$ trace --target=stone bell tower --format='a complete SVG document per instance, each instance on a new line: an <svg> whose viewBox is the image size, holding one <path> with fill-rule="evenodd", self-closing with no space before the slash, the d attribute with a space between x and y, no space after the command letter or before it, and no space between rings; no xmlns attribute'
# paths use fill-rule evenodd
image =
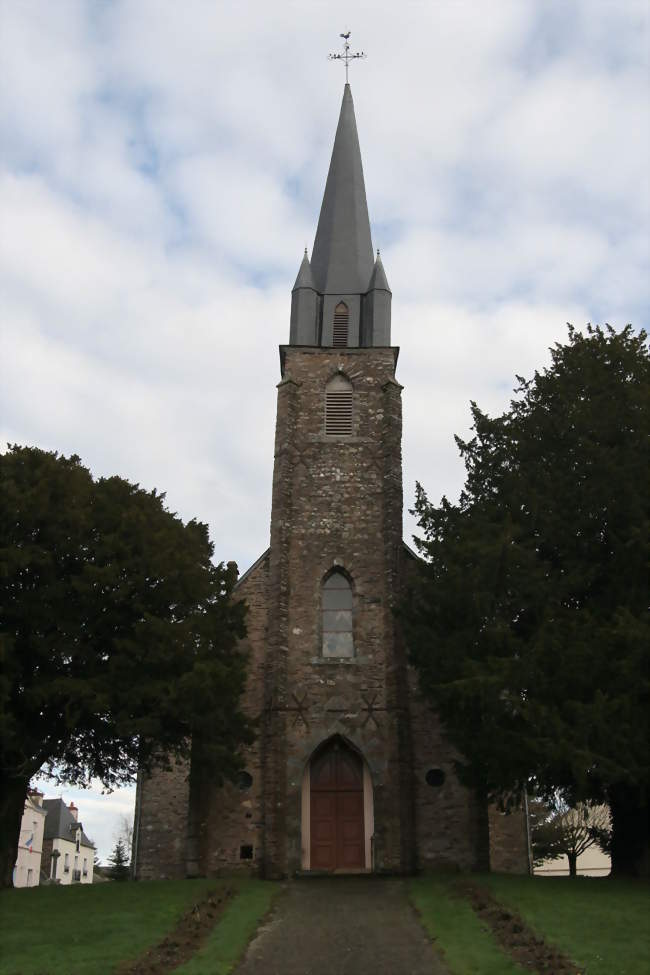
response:
<svg viewBox="0 0 650 975"><path fill-rule="evenodd" d="M413 858L409 778L411 764L404 655L396 639L393 611L402 555L401 388L395 377L398 350L390 345L391 295L379 256L374 261L360 151L351 92L346 83L311 263L305 253L292 294L290 344L280 348L282 379L279 383L269 563L269 610L263 741L264 855L265 872L272 875L294 869L408 869Z"/></svg>
<svg viewBox="0 0 650 975"><path fill-rule="evenodd" d="M487 815L453 774L455 756L436 719L421 698L398 632L395 613L407 567L415 558L402 540L401 392L395 373L399 349L391 345L391 294L379 254L374 258L352 94L346 83L311 261L305 252L292 293L288 344L280 347L281 380L278 385L270 547L241 578L236 592L248 602L248 683L245 707L258 721L258 739L246 755L246 769L237 784L213 785L189 797L186 770L157 774L141 784L136 822L139 847L138 876L178 876L244 867L274 878L302 871L405 871L446 863L469 869L484 861L479 850L487 843Z"/></svg>

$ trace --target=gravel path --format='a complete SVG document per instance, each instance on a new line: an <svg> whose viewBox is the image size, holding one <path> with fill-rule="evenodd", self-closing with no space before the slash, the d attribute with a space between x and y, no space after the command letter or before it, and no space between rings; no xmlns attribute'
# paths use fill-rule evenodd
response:
<svg viewBox="0 0 650 975"><path fill-rule="evenodd" d="M274 910L252 941L244 958L235 971L235 975L448 975L447 970L433 949L408 900L404 881L392 878L362 877L323 877L302 879L288 883L278 898Z"/></svg>

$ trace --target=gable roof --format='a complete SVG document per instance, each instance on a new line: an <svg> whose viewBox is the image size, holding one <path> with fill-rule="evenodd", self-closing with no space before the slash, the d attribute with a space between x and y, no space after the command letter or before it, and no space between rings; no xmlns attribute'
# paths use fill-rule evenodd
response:
<svg viewBox="0 0 650 975"><path fill-rule="evenodd" d="M58 798L54 799L44 799L43 806L47 813L44 831L44 839L53 839L58 838L74 842L75 838L75 831L81 824L75 820L63 799ZM82 830L80 840L82 846L94 848L93 844Z"/></svg>

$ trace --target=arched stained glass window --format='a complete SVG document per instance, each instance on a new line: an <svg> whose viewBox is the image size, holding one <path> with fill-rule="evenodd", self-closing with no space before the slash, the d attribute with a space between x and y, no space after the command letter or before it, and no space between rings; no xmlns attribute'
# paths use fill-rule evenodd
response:
<svg viewBox="0 0 650 975"><path fill-rule="evenodd" d="M353 632L353 600L351 584L341 571L334 571L324 582L322 588L322 652L324 657L347 658L354 656Z"/></svg>

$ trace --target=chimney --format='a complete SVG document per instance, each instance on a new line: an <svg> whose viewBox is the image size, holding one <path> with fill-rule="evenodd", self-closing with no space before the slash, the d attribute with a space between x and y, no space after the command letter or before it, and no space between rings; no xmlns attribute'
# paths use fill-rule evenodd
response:
<svg viewBox="0 0 650 975"><path fill-rule="evenodd" d="M75 802L70 802L69 806L68 808L71 814L75 821L77 821L78 817L78 807L73 803Z"/></svg>
<svg viewBox="0 0 650 975"><path fill-rule="evenodd" d="M42 806L44 794L36 789L31 789L28 794L33 803L38 806Z"/></svg>

